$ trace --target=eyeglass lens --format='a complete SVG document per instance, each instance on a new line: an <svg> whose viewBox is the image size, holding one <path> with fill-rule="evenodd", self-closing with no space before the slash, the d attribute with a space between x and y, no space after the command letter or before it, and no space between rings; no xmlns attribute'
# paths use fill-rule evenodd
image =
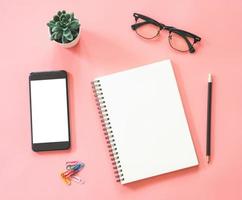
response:
<svg viewBox="0 0 242 200"><path fill-rule="evenodd" d="M169 41L170 46L175 49L179 51L189 51L189 47L186 41L183 37L176 33L172 32L169 35L168 39ZM190 43L193 44L193 39L188 37L185 39L189 40Z"/></svg>
<svg viewBox="0 0 242 200"><path fill-rule="evenodd" d="M136 24L143 24L139 26L140 27L136 29L136 33L140 36L146 39L152 39L159 35L160 29L159 27L153 24L149 23L148 23L144 20L140 18L136 21Z"/></svg>

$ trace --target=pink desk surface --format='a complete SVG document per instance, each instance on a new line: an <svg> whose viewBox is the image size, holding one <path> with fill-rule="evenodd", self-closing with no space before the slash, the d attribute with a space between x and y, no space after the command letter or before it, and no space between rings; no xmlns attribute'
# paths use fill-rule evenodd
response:
<svg viewBox="0 0 242 200"><path fill-rule="evenodd" d="M95 0L82 1L68 0L37 1L25 0L19 1L0 0L0 7L1 42L0 51L0 70L1 74L0 85L1 96L0 101L0 163L0 189L1 199L33 199L37 200L50 199L71 199L75 198L89 200L99 199L136 200L144 200L148 199L157 200L205 200L226 199L237 200L242 199L242 23L242 0L204 0L166 1L162 0L118 1L105 0L101 1ZM168 174L129 184L124 186L115 182L111 164L97 112L90 84L95 77L111 73L167 58L171 59L173 64L200 163L199 167ZM54 70L63 69L69 71L70 93L70 107L72 146L71 150L67 151L36 153L32 152L30 141L30 126L28 76L31 71ZM162 33L159 41L146 41L141 39L131 30L130 26L134 21L132 16L133 12L140 12L156 19L168 25L172 25L196 33L202 37L202 42L195 54L183 54L173 51L169 46L166 32ZM75 12L82 25L81 39L79 45L71 50L64 49L50 42L48 36L47 22L58 9L64 9ZM214 94L212 121L212 162L210 166L205 163L207 76L209 72L214 73ZM81 160L87 165L80 175L86 184L64 185L58 174L63 170L65 161L77 159Z"/></svg>

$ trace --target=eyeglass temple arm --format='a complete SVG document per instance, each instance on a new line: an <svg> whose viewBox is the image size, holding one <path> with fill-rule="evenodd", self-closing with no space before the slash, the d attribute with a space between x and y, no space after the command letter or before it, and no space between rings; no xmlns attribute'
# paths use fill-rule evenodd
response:
<svg viewBox="0 0 242 200"><path fill-rule="evenodd" d="M139 18L144 20L149 23L153 24L161 28L162 29L165 25L160 23L157 21L153 19L143 15L142 14L134 13L133 15L135 19L136 22ZM142 25L144 25L143 23Z"/></svg>
<svg viewBox="0 0 242 200"><path fill-rule="evenodd" d="M197 42L201 40L202 39L198 36L189 32L183 30L177 29L178 31L189 37L190 37L194 38L195 42Z"/></svg>
<svg viewBox="0 0 242 200"><path fill-rule="evenodd" d="M140 27L146 24L148 24L150 23L145 21L143 22L138 23L131 25L131 27L134 31L135 30Z"/></svg>
<svg viewBox="0 0 242 200"><path fill-rule="evenodd" d="M185 40L189 48L189 52L192 53L196 52L195 51L195 49L188 39L185 37L183 37ZM194 42L195 44L195 41Z"/></svg>
<svg viewBox="0 0 242 200"><path fill-rule="evenodd" d="M190 37L194 39L194 43L195 43L201 40L202 39L198 36L189 32L179 29L173 28L175 27L166 26L163 28L171 32L181 33L180 34L180 35L182 34L184 36Z"/></svg>

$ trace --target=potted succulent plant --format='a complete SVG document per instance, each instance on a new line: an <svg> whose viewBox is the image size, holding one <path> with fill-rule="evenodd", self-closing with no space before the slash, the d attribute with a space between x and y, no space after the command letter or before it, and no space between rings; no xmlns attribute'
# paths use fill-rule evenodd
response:
<svg viewBox="0 0 242 200"><path fill-rule="evenodd" d="M48 28L49 26L49 31L51 36L51 40L52 40L60 44L61 46L65 48L69 48L74 46L79 42L80 36L80 24L78 20L74 17L74 13L68 13L64 10L62 11L58 11L57 15L54 15L53 19L47 23Z"/></svg>

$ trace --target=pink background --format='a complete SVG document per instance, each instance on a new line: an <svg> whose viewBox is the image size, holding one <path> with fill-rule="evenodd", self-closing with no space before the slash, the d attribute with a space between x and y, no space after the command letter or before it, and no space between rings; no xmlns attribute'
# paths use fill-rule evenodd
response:
<svg viewBox="0 0 242 200"><path fill-rule="evenodd" d="M123 199L130 200L141 199L165 200L186 199L210 200L219 199L242 199L242 69L242 27L241 23L242 15L242 0L202 0L198 1L192 0L179 1L171 0L147 0L133 1L127 0L117 1L105 0L101 1L97 0L80 1L70 0L35 1L31 0L0 0L0 7L1 42L0 51L0 67L1 71L0 88L1 93L0 108L0 132L1 136L0 153L0 189L1 199L71 199L75 198L84 199ZM90 84L95 77L111 73L168 58L172 60L198 156L200 161L199 167L168 174L129 184L124 186L115 182L111 164L97 112ZM30 125L28 79L29 73L33 71L54 70L63 69L69 71L69 83L72 148L68 151L38 153L32 152L30 140ZM162 33L160 39L156 41L146 41L141 39L131 30L130 26L134 21L132 16L133 12L139 12L156 19L168 25L172 25L198 34L203 39L195 54L183 54L173 51L169 46L166 32ZM55 12L60 9L64 9L75 12L82 25L81 39L79 45L72 49L64 49L49 41L48 30L46 24ZM214 81L212 125L212 165L205 164L207 76L208 72L214 73ZM82 185L73 183L70 187L63 184L58 174L63 170L65 161L77 159L82 161L87 165L80 175L86 183Z"/></svg>

